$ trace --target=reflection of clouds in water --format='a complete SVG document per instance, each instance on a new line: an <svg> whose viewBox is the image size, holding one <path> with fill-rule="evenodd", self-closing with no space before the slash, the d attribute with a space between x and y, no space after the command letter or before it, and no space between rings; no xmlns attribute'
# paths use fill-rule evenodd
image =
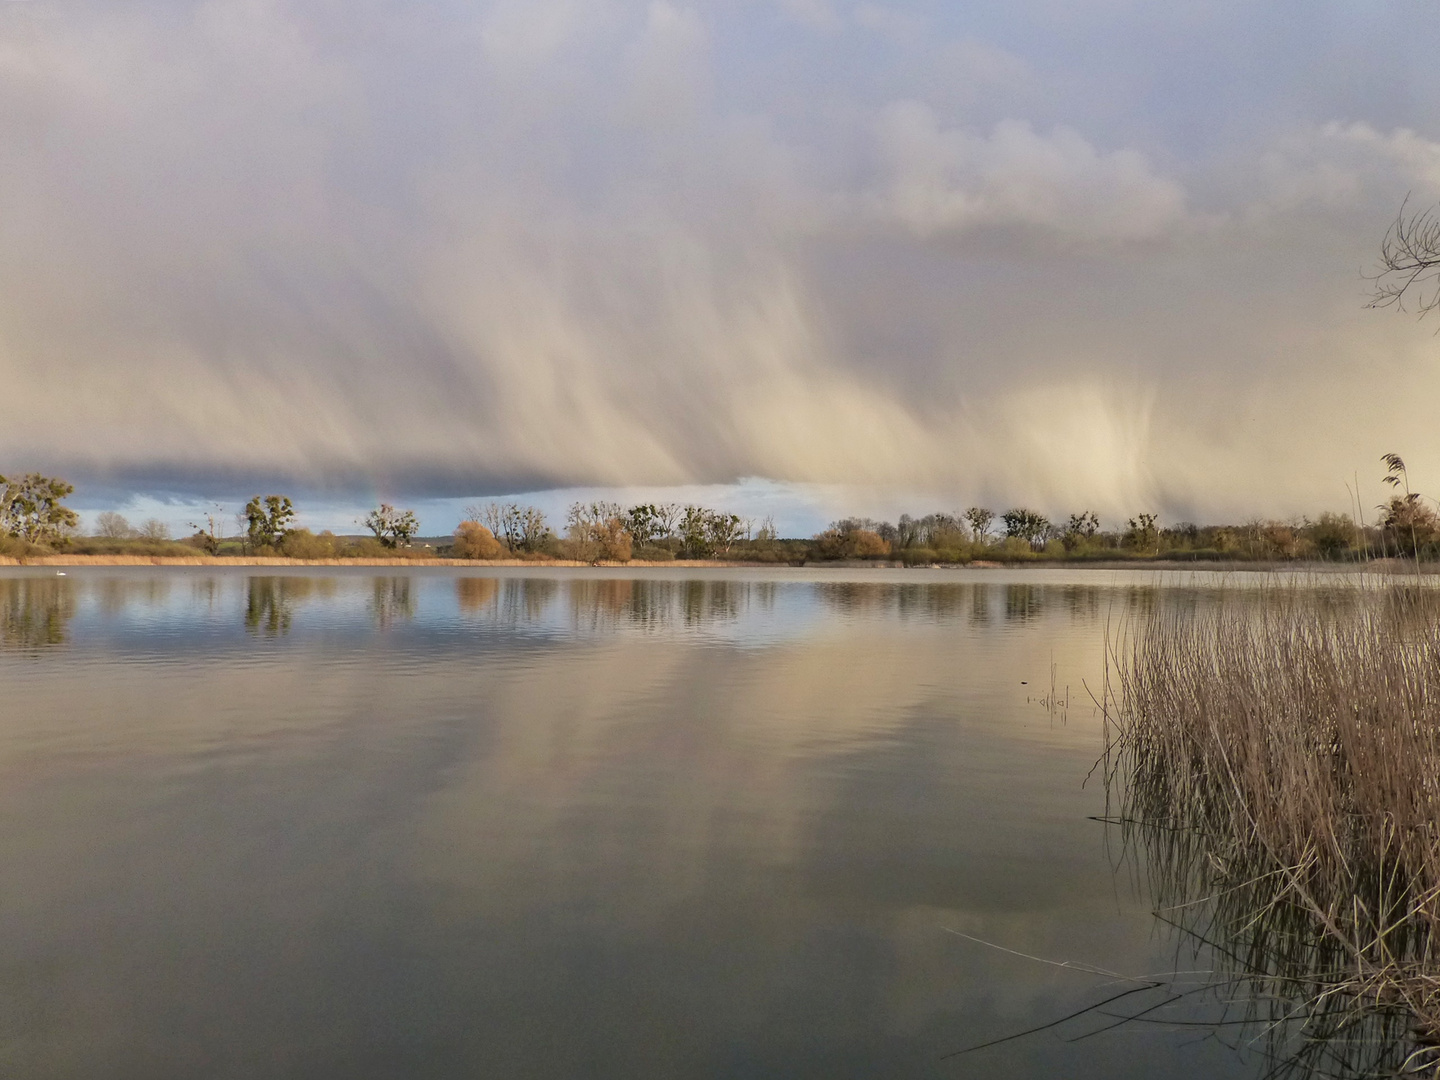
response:
<svg viewBox="0 0 1440 1080"><path fill-rule="evenodd" d="M0 581L0 643L8 647L24 649L63 644L68 640L68 625L76 610L75 588L67 579L27 577Z"/></svg>
<svg viewBox="0 0 1440 1080"><path fill-rule="evenodd" d="M943 924L1040 955L1152 970L1146 912L1116 932L1111 876L1090 821L1099 793L1078 787L1099 740L1097 722L1047 725L1017 685L1056 661L1080 673L1101 662L1100 628L1073 621L1060 601L1002 634L969 621L976 602L1002 608L1003 583L888 586L830 593L870 613L854 620L812 580L408 577L341 574L329 599L274 577L256 594L262 608L301 611L281 649L240 632L252 580L219 577L225 645L203 664L168 664L135 664L78 630L65 664L34 665L33 707L0 743L0 765L24 770L36 744L94 763L38 795L0 783L7 815L42 796L51 814L24 817L35 844L17 845L15 926L42 934L72 931L54 897L99 896L114 927L133 934L135 958L186 955L184 971L160 962L142 988L103 949L84 956L39 992L78 1033L65 1051L86 1062L141 1043L170 1048L180 1007L279 1054L315 1051L316 1018L346 1047L401 1046L417 1073L666 1076L731 1072L739 1046L766 1076L934 1075L940 1053L1089 1001L1090 987L943 934ZM1119 1047L1023 1047L1046 1066L1022 1074L1002 1055L994 1074L1137 1079L1153 1061L1112 1067L1137 1041ZM375 634L375 617L407 599L413 617ZM214 593L176 587L169 612ZM74 680L68 658L77 652L100 674ZM233 977L236 947L263 988ZM22 1032L15 1053L54 1053ZM80 835L75 814L104 809ZM539 624L555 634L515 634L511 626ZM403 992L421 979L434 996Z"/></svg>
<svg viewBox="0 0 1440 1080"><path fill-rule="evenodd" d="M696 637L618 638L567 656L564 681L548 665L515 665L488 673L482 750L457 764L447 785L429 798L412 855L418 878L447 899L443 917L503 922L516 896L543 895L545 911L524 919L521 934L549 938L578 911L620 942L646 942L649 950L683 954L708 977L702 993L672 970L651 971L665 996L703 993L703 1022L758 1037L747 1013L797 1017L803 996L772 976L775 957L804 970L815 995L865 985L863 1020L837 999L829 1016L805 1015L805 1029L846 1046L859 1028L914 1030L935 1022L940 999L957 1006L938 1041L951 1049L994 1016L995 1003L1022 1014L1048 977L958 950L936 928L946 922L1047 954L1104 958L1117 943L1087 938L1084 923L1109 919L1115 901L1108 867L1093 848L1095 795L1078 786L1099 739L1093 724L1034 730L1012 722L1020 697L1007 689L1056 650L1046 633L1003 639L966 628L971 591L960 590L958 626L912 618L886 625L811 626L810 636L760 650L726 649ZM629 620L642 592L683 630L686 588L603 589L614 619ZM871 924L872 935L862 950L823 942L837 910ZM558 950L540 944L540 972L522 980L537 1004ZM1090 628L1066 652L1100 661L1098 630ZM980 976L1004 970L1003 987ZM1052 828L1059 813L1074 824Z"/></svg>

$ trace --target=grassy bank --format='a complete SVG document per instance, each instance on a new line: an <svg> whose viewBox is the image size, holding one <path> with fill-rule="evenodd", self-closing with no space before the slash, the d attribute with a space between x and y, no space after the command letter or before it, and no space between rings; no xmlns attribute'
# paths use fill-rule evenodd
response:
<svg viewBox="0 0 1440 1080"><path fill-rule="evenodd" d="M1132 849L1140 854L1161 910L1208 943L1259 1000L1284 1002L1305 1018L1307 1037L1317 1046L1382 1027L1391 1045L1379 1047L1388 1068L1440 1076L1440 752L1440 597L1430 588L1355 578L1317 588L1282 584L1182 607L1160 604L1133 624L1112 653L1117 681L1104 695L1117 738L1108 752L1107 777Z"/></svg>

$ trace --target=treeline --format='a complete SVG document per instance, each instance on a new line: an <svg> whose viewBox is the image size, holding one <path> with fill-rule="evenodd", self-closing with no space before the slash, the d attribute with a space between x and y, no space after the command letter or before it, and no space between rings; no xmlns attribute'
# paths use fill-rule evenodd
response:
<svg viewBox="0 0 1440 1080"><path fill-rule="evenodd" d="M297 512L292 499L282 495L255 496L233 517L218 505L199 522L189 523L193 533L177 540L168 524L154 517L136 525L116 511L98 513L92 534L81 534L78 515L62 503L75 489L65 481L31 473L13 481L0 475L0 555L22 558L56 553L104 555L187 556L258 556L312 559L435 556L435 549L412 547L419 524L414 512L382 504L357 523L369 531L370 536L339 536L328 530L318 534L293 524Z"/></svg>
<svg viewBox="0 0 1440 1080"><path fill-rule="evenodd" d="M1385 557L1440 559L1440 520L1432 503L1410 490L1403 460L1388 454L1385 481L1395 489L1372 524L1333 512L1286 522L1254 520L1235 525L1160 524L1157 515L1145 512L1107 529L1094 511L1082 510L1056 521L1023 506L998 513L983 507L888 521L847 517L810 538L780 538L770 518L760 522L697 505L649 503L626 507L614 502L575 503L557 528L539 508L507 500L471 505L451 537L433 544L417 543L418 521L414 512L383 503L357 522L370 535L344 536L297 527L295 504L286 495L256 495L232 518L220 506L190 527L194 533L176 541L167 525L156 518L134 525L113 510L98 514L92 535L80 535L78 516L63 504L74 488L62 480L31 473L11 481L0 475L0 554L24 557L49 553L244 556L332 559L385 557L580 561L587 563L715 559L786 564L863 561L919 565L1072 560L1361 561Z"/></svg>

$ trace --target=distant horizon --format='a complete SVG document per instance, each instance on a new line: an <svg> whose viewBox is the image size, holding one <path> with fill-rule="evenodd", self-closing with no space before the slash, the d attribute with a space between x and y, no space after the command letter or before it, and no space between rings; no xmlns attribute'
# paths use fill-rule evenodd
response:
<svg viewBox="0 0 1440 1080"><path fill-rule="evenodd" d="M66 503L82 515L81 532L91 528L97 515L106 511L121 512L134 526L152 517L166 523L177 538L190 533L189 523L202 521L207 512L223 513L228 534L237 534L236 516L250 497L257 494L285 494L296 500L296 527L354 536L365 535L362 518L382 501L417 512L424 537L449 536L471 506L494 502L513 502L540 507L556 531L562 533L567 510L575 502L613 501L625 507L646 503L692 504L735 513L756 525L769 517L783 537L812 537L836 521L857 517L896 523L903 513L915 518L937 513L960 514L971 505L982 505L999 515L1012 508L1030 508L1061 524L1068 515L1092 509L1078 504L1061 511L1019 501L982 503L961 500L949 505L917 495L908 501L904 495L870 496L870 510L846 504L846 490L812 489L752 480L739 484L665 489L583 488L439 499L411 499L388 494L368 502L300 495L283 485L263 486L226 500L173 502L142 496L102 505L88 504L80 488ZM1313 507L1307 512L1283 514L1261 512L1228 519L1160 518L1161 525L1233 526L1256 520L1289 522L1331 513L1357 517L1353 499L1350 506ZM1360 506L1362 520L1374 524L1381 500L1393 494L1376 476L1372 484L1374 499ZM1139 508L1124 517L1100 516L1102 532L1123 532L1130 517L1154 511ZM877 503L890 506L888 511L876 512Z"/></svg>

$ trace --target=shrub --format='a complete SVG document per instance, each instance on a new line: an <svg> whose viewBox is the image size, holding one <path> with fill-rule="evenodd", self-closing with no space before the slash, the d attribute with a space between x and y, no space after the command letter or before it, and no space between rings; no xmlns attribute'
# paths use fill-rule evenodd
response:
<svg viewBox="0 0 1440 1080"><path fill-rule="evenodd" d="M1393 497L1384 508L1385 512L1381 522L1385 541L1391 549L1407 556L1413 557L1440 542L1440 521L1435 512L1423 503L1417 494Z"/></svg>
<svg viewBox="0 0 1440 1080"><path fill-rule="evenodd" d="M993 552L995 556L1003 560L1010 561L1030 560L1035 556L1034 548L1029 540L1016 536L1008 536L996 546Z"/></svg>
<svg viewBox="0 0 1440 1080"><path fill-rule="evenodd" d="M505 550L491 531L477 521L468 520L460 523L455 531L452 553L456 558L485 560L499 558Z"/></svg>
<svg viewBox="0 0 1440 1080"><path fill-rule="evenodd" d="M306 528L290 529L285 535L279 546L280 553L287 557L299 559L326 559L335 558L337 554L336 539L333 533L326 531L317 536Z"/></svg>
<svg viewBox="0 0 1440 1080"><path fill-rule="evenodd" d="M628 562L632 555L632 536L628 529L628 516L617 504L598 502L589 504L576 503L570 508L567 531L570 554L578 560L589 562L611 561Z"/></svg>
<svg viewBox="0 0 1440 1080"><path fill-rule="evenodd" d="M1323 513L1317 521L1307 527L1308 538L1320 556L1327 559L1341 558L1355 547L1357 532L1353 519L1348 515L1339 515L1331 513Z"/></svg>
<svg viewBox="0 0 1440 1080"><path fill-rule="evenodd" d="M868 528L858 527L852 521L842 521L835 524L815 537L816 553L820 559L870 559L887 558L891 553L891 545L876 532Z"/></svg>

